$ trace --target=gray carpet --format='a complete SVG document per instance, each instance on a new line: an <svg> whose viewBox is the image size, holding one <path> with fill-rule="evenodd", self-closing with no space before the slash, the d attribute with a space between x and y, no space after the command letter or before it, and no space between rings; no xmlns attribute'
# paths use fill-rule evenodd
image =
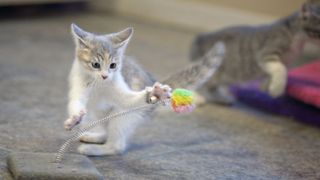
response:
<svg viewBox="0 0 320 180"><path fill-rule="evenodd" d="M320 179L320 132L318 128L299 123L291 119L257 112L241 105L231 108L212 105L207 105L188 116L181 116L168 112L159 112L153 120L140 127L130 142L130 149L122 156L92 158L98 169L108 179L286 179ZM0 119L0 179L7 179L8 175L4 161L9 151L50 152L55 152L68 136L62 126L66 116L67 75L71 65L73 54L73 45L69 30L70 22L76 22L85 29L97 32L111 32L130 26L135 27L135 34L129 47L128 54L138 58L141 63L158 77L163 77L167 72L171 72L187 62L188 50L193 34L171 29L167 27L156 26L105 15L83 14L84 15L18 20L9 20L0 22ZM75 152L76 144L70 151Z"/></svg>

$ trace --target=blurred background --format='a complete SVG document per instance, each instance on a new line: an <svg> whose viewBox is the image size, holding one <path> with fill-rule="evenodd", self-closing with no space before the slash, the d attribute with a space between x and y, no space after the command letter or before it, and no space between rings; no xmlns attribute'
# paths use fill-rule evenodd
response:
<svg viewBox="0 0 320 180"><path fill-rule="evenodd" d="M67 116L66 110L68 86L67 79L74 56L74 46L70 31L70 25L73 21L85 30L99 34L115 32L130 26L136 30L128 48L127 54L134 57L151 73L160 78L189 63L189 51L192 40L196 34L239 24L255 25L269 23L299 10L304 0L270 0L266 1L244 0L90 0L0 0L0 177L11 179L4 160L10 151L54 152L69 134L63 130L62 125ZM114 157L92 158L100 171L107 177L118 179L210 179L214 178L219 179L319 179L320 155L320 133L317 126L291 117L261 111L241 103L229 107L211 104L200 108L190 116L178 116L170 114L160 114L151 122L140 128L132 140L129 150L124 156ZM299 65L318 57L319 48L310 46L308 55L296 64ZM319 111L313 107L307 106L307 110Z"/></svg>
<svg viewBox="0 0 320 180"><path fill-rule="evenodd" d="M227 0L223 1L217 0L158 0L136 0L132 1L128 0L1 0L0 4L4 13L11 15L22 14L29 15L38 11L46 12L53 11L60 15L62 8L64 11L77 10L105 13L110 13L158 24L159 23L194 31L212 30L214 28L230 25L245 23L250 24L264 23L287 15L300 8L304 0L283 0L281 1L271 0L267 2L260 2L252 0L245 0L237 1ZM16 9L13 11L9 10Z"/></svg>

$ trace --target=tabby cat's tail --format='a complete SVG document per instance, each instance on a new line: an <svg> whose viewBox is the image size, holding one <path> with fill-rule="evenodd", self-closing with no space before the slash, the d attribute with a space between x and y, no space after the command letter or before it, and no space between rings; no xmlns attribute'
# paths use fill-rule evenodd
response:
<svg viewBox="0 0 320 180"><path fill-rule="evenodd" d="M195 62L189 66L168 77L164 80L159 82L166 84L173 88L184 88L190 90L195 90L200 87L210 79L220 66L224 58L226 49L224 43L220 42L217 42L210 51L203 56L200 60Z"/></svg>

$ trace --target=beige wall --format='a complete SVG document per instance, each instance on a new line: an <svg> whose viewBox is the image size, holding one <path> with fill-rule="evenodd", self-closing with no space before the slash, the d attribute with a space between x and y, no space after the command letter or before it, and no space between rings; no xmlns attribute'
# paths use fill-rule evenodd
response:
<svg viewBox="0 0 320 180"><path fill-rule="evenodd" d="M199 31L206 31L238 24L256 24L267 23L298 10L303 1L301 0L268 0L264 1L258 0L92 0L91 3L95 9L103 11L109 11L133 18L143 19L155 23L160 23L183 28L184 30Z"/></svg>
<svg viewBox="0 0 320 180"><path fill-rule="evenodd" d="M250 11L258 13L267 14L277 16L283 16L289 14L294 10L299 9L305 0L199 0L197 1L201 1L212 4L225 6L232 7L239 9Z"/></svg>

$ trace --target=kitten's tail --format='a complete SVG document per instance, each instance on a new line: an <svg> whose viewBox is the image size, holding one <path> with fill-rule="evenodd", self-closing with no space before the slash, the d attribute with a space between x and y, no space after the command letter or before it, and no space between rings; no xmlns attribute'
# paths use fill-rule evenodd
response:
<svg viewBox="0 0 320 180"><path fill-rule="evenodd" d="M200 87L210 79L220 66L225 55L226 47L225 49L225 44L221 42L217 42L209 52L207 53L198 61L170 76L166 78L162 81L159 82L161 82L168 85L173 88L184 88L190 90L195 90Z"/></svg>

